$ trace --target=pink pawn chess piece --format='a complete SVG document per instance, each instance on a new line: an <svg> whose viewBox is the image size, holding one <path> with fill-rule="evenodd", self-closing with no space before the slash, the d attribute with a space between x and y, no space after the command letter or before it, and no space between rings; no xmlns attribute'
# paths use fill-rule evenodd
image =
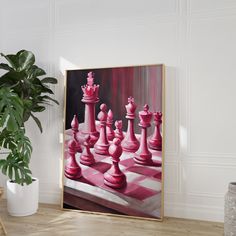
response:
<svg viewBox="0 0 236 236"><path fill-rule="evenodd" d="M84 148L82 153L80 157L80 162L81 164L89 166L95 163L94 155L91 153L89 145L90 137L91 136L87 135L85 137Z"/></svg>
<svg viewBox="0 0 236 236"><path fill-rule="evenodd" d="M107 137L110 142L111 141L114 139L115 135L114 131L112 127L113 123L113 113L110 109L108 112L107 120L107 124L106 122L107 126L106 125Z"/></svg>
<svg viewBox="0 0 236 236"><path fill-rule="evenodd" d="M115 138L118 138L122 141L124 139L124 135L122 129L123 123L122 125L122 120L117 120L115 123L116 130L115 131Z"/></svg>
<svg viewBox="0 0 236 236"><path fill-rule="evenodd" d="M115 188L121 188L125 186L126 184L126 177L121 171L119 167L120 156L122 155L122 149L120 140L117 138L116 137L113 141L113 142L109 148L109 153L112 157L112 165L110 169L104 174L104 184L105 184L110 187Z"/></svg>
<svg viewBox="0 0 236 236"><path fill-rule="evenodd" d="M75 114L71 123L71 127L73 134L73 138L76 142L76 151L81 153L82 151L82 149L78 139L77 140L77 135L79 131L79 123L76 115Z"/></svg>
<svg viewBox="0 0 236 236"><path fill-rule="evenodd" d="M70 140L68 143L69 160L67 162L65 168L65 176L70 179L74 179L73 180L77 179L81 177L81 169L76 160L75 155L77 151L76 148L76 141L74 140Z"/></svg>
<svg viewBox="0 0 236 236"><path fill-rule="evenodd" d="M100 106L100 110L101 110L98 115L98 118L100 122L100 133L99 138L95 145L94 146L95 153L104 155L108 155L109 143L107 137L106 131L107 113L107 108L106 104L101 104Z"/></svg>
<svg viewBox="0 0 236 236"><path fill-rule="evenodd" d="M151 126L150 124L152 117L152 112L149 111L149 107L147 104L144 106L144 110L139 112L139 116L140 120L139 126L142 128L141 133L140 146L137 152L135 152L135 154L134 161L138 164L145 165L149 165L153 164L152 157L152 153L148 150L147 141L147 128Z"/></svg>
<svg viewBox="0 0 236 236"><path fill-rule="evenodd" d="M87 80L87 84L83 86L81 86L83 93L83 97L81 101L86 104L85 105L84 122L84 126L82 131L80 132L83 134L89 134L91 138L90 143L90 147L94 145L98 139L99 135L99 133L96 129L95 118L95 104L99 102L98 93L99 89L99 85L94 84L94 77L93 79L94 74L90 71L88 74Z"/></svg>
<svg viewBox="0 0 236 236"><path fill-rule="evenodd" d="M128 120L128 125L127 132L125 136L125 138L122 142L122 144L121 144L124 151L131 152L136 152L138 149L140 144L135 135L134 130L134 123L135 115L136 105L134 102L134 98L130 97L128 99L128 103L125 107L127 112L126 117Z"/></svg>
<svg viewBox="0 0 236 236"><path fill-rule="evenodd" d="M160 131L160 127L162 123L162 113L160 112L154 112L153 114L154 118L154 122L155 126L154 132L151 138L150 137L148 144L149 142L149 147L152 149L160 151L162 150L162 137Z"/></svg>

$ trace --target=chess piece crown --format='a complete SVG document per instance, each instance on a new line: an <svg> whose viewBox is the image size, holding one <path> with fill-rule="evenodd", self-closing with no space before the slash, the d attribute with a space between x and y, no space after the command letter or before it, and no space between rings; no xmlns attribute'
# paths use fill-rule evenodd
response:
<svg viewBox="0 0 236 236"><path fill-rule="evenodd" d="M134 98L133 97L129 97L128 99L128 103L125 107L127 112L126 118L135 118L135 111L137 106L136 105L134 102Z"/></svg>
<svg viewBox="0 0 236 236"><path fill-rule="evenodd" d="M143 111L140 111L139 114L140 121L139 125L142 127L150 127L150 123L152 118L152 112L149 111L149 106L146 104L145 103Z"/></svg>
<svg viewBox="0 0 236 236"><path fill-rule="evenodd" d="M99 89L99 85L94 84L94 74L93 72L89 72L88 75L87 80L87 84L82 86L81 87L81 88L83 92L83 99L88 100L99 100L98 95Z"/></svg>

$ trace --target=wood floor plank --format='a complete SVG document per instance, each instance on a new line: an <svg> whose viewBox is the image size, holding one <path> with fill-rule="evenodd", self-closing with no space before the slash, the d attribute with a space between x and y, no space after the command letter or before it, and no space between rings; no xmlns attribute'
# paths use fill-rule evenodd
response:
<svg viewBox="0 0 236 236"><path fill-rule="evenodd" d="M199 221L188 220L173 218L165 218L163 222L137 220L117 217L96 215L94 214L80 213L73 211L62 211L59 206L45 204L41 204L38 213L32 216L24 217L13 217L8 215L6 208L6 202L3 200L0 204L0 215L6 227L9 236L19 236L24 235L37 236L42 235L49 236L53 235L88 236L142 236L219 236L223 236L223 224L219 223Z"/></svg>

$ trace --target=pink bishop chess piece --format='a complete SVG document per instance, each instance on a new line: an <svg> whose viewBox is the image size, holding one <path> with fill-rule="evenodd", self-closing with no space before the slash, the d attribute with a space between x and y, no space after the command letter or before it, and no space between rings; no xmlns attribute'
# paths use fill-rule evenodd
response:
<svg viewBox="0 0 236 236"><path fill-rule="evenodd" d="M73 134L73 138L76 142L76 151L81 153L82 151L82 149L78 139L77 140L77 135L79 131L79 123L76 115L75 114L71 123L71 127Z"/></svg>
<svg viewBox="0 0 236 236"><path fill-rule="evenodd" d="M115 126L116 128L114 132L115 132L115 138L118 138L122 141L124 139L124 135L122 130L122 126L123 126L122 120L118 120L116 121L115 122Z"/></svg>
<svg viewBox="0 0 236 236"><path fill-rule="evenodd" d="M112 165L110 169L104 174L104 184L110 187L115 188L121 188L125 186L126 184L126 176L121 171L119 167L120 156L121 156L123 151L121 146L121 142L118 138L114 138L113 142L109 148L109 154L111 155L112 159Z"/></svg>
<svg viewBox="0 0 236 236"><path fill-rule="evenodd" d="M128 99L128 103L125 107L127 112L126 117L128 120L128 125L127 132L124 139L121 144L124 151L131 152L136 152L138 149L140 144L135 135L134 130L134 124L135 116L136 104L134 103L134 99L133 97L129 97Z"/></svg>
<svg viewBox="0 0 236 236"><path fill-rule="evenodd" d="M152 117L152 112L149 111L149 107L147 104L144 106L144 110L139 112L139 116L140 120L139 126L142 128L141 133L140 146L137 152L135 152L135 155L134 160L137 164L146 165L151 165L153 164L152 157L152 153L148 150L147 141L147 128L151 126L150 124Z"/></svg>
<svg viewBox="0 0 236 236"><path fill-rule="evenodd" d="M76 141L74 140L70 140L68 143L69 160L67 162L65 168L65 176L70 179L75 180L81 177L81 169L76 160L76 159L75 155L77 151L76 148Z"/></svg>
<svg viewBox="0 0 236 236"><path fill-rule="evenodd" d="M83 134L89 134L91 138L90 142L90 146L93 147L96 142L97 141L99 136L99 132L96 130L95 117L95 104L99 102L98 93L99 89L99 85L94 84L94 73L89 71L87 79L87 84L82 86L81 87L81 88L83 92L83 97L81 101L86 104L85 105L84 122L84 126L82 131L80 132Z"/></svg>
<svg viewBox="0 0 236 236"><path fill-rule="evenodd" d="M113 123L113 113L110 109L108 112L107 121L106 126L107 124L106 128L107 134L107 138L110 142L111 141L114 139L115 135L114 131L112 127Z"/></svg>
<svg viewBox="0 0 236 236"><path fill-rule="evenodd" d="M89 166L95 163L94 155L91 153L89 145L90 137L90 135L86 135L85 137L84 148L82 153L80 157L80 163L84 165Z"/></svg>
<svg viewBox="0 0 236 236"><path fill-rule="evenodd" d="M94 147L95 153L103 155L108 155L109 143L107 137L106 131L107 113L107 108L106 104L101 104L100 106L100 110L101 110L98 115L98 118L100 122L100 133L98 141L95 143Z"/></svg>
<svg viewBox="0 0 236 236"><path fill-rule="evenodd" d="M161 134L160 127L162 123L162 113L160 112L154 112L153 114L154 118L154 122L155 126L154 132L151 138L150 137L148 144L149 142L149 147L152 149L160 151L162 150L162 138Z"/></svg>

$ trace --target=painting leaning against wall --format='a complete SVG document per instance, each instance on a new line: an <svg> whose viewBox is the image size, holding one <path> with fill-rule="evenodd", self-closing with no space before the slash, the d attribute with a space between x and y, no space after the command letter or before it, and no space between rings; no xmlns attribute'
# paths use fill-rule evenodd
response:
<svg viewBox="0 0 236 236"><path fill-rule="evenodd" d="M164 125L164 65L143 65L137 66L90 69L67 70L66 87L64 145L63 190L62 208L67 209L75 209L85 211L151 219L163 219L163 168L164 160L163 151L164 141L163 137Z"/></svg>

